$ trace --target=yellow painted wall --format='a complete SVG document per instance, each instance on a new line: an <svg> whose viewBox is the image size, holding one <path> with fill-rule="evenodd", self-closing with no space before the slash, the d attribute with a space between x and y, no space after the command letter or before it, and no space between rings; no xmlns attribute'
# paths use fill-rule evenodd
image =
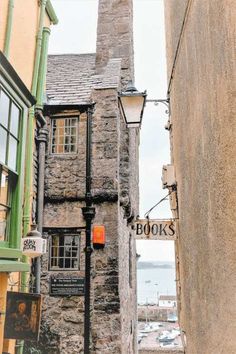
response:
<svg viewBox="0 0 236 354"><path fill-rule="evenodd" d="M40 12L40 8L37 0L15 0L13 15L12 31L10 44L9 57L8 59L29 90L31 90L31 86L33 73L35 54L37 32L38 30L38 23ZM8 0L0 0L0 50L3 51L4 47L7 19L8 9ZM45 26L50 27L50 19L46 13L44 24Z"/></svg>
<svg viewBox="0 0 236 354"><path fill-rule="evenodd" d="M3 51L4 46L4 42L5 34L6 24L8 8L8 0L1 0L0 3L0 50Z"/></svg>
<svg viewBox="0 0 236 354"><path fill-rule="evenodd" d="M3 347L3 340L4 324L5 320L6 302L7 285L8 281L8 273L1 273L0 271L0 353L2 353Z"/></svg>

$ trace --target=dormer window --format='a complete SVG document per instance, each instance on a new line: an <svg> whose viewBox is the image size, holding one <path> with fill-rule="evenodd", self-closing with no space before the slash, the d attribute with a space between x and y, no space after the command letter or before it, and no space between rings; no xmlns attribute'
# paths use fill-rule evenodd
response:
<svg viewBox="0 0 236 354"><path fill-rule="evenodd" d="M56 154L72 154L77 152L77 126L78 118L76 117L70 118L72 117L68 118L53 118L52 121L52 130L51 149L51 153Z"/></svg>

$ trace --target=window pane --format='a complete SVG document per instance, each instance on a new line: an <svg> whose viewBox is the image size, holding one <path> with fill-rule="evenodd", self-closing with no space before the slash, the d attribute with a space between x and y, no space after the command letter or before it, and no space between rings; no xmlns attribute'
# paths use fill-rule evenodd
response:
<svg viewBox="0 0 236 354"><path fill-rule="evenodd" d="M10 130L12 134L16 137L18 137L18 131L19 123L20 111L18 107L12 102L11 111L11 115Z"/></svg>
<svg viewBox="0 0 236 354"><path fill-rule="evenodd" d="M65 120L66 119L57 119L56 122L57 127L59 128L63 128L64 130Z"/></svg>
<svg viewBox="0 0 236 354"><path fill-rule="evenodd" d="M8 126L8 120L9 112L10 100L8 96L3 92L5 91L1 91L0 94L0 122L3 126L7 128Z"/></svg>
<svg viewBox="0 0 236 354"><path fill-rule="evenodd" d="M71 135L76 135L76 127L72 127L71 130Z"/></svg>
<svg viewBox="0 0 236 354"><path fill-rule="evenodd" d="M71 145L71 152L76 152L76 145Z"/></svg>
<svg viewBox="0 0 236 354"><path fill-rule="evenodd" d="M0 241L5 241L6 239L6 227L7 223L8 209L5 207L0 205Z"/></svg>
<svg viewBox="0 0 236 354"><path fill-rule="evenodd" d="M7 172L3 171L2 170L1 179L0 198L0 203L6 205L8 205L8 193L9 177Z"/></svg>
<svg viewBox="0 0 236 354"><path fill-rule="evenodd" d="M0 161L4 163L5 165L6 161L6 154L7 138L7 133L1 126L0 129Z"/></svg>
<svg viewBox="0 0 236 354"><path fill-rule="evenodd" d="M77 118L61 118L59 119L52 119L52 147L51 149L52 153L57 153L61 154L66 153L72 153L76 152L77 132L77 127L76 129L77 122Z"/></svg>
<svg viewBox="0 0 236 354"><path fill-rule="evenodd" d="M74 126L75 128L76 124L76 119L71 119L71 126Z"/></svg>
<svg viewBox="0 0 236 354"><path fill-rule="evenodd" d="M7 163L9 167L15 171L16 171L17 153L17 145L18 143L16 139L11 136L9 138L9 142L8 159L8 163Z"/></svg>
<svg viewBox="0 0 236 354"><path fill-rule="evenodd" d="M65 235L61 234L59 235L52 235L51 247L50 254L50 265L51 269L55 268L66 269L79 269L79 262L78 258L79 252L79 236L71 235Z"/></svg>
<svg viewBox="0 0 236 354"><path fill-rule="evenodd" d="M58 145L57 148L57 153L63 153L64 152L63 145Z"/></svg>

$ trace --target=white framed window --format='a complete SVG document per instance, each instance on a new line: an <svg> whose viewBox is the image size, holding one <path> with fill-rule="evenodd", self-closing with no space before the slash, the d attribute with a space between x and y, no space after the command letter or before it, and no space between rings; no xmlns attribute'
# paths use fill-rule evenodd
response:
<svg viewBox="0 0 236 354"><path fill-rule="evenodd" d="M77 136L78 118L76 117L72 117L68 118L53 118L51 121L51 153L54 154L72 154L77 152Z"/></svg>
<svg viewBox="0 0 236 354"><path fill-rule="evenodd" d="M79 262L80 252L80 234L71 234L63 233L57 232L59 233L52 234L49 239L49 270L79 270L80 266Z"/></svg>

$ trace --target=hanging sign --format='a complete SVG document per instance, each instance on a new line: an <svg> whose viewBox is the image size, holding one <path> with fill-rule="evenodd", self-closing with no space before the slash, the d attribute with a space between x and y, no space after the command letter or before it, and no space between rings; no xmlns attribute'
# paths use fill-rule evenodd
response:
<svg viewBox="0 0 236 354"><path fill-rule="evenodd" d="M37 340L38 338L40 324L41 306L41 295L37 294L24 293L16 292L7 292L7 297L6 316L4 330L4 338L10 339L33 340Z"/></svg>
<svg viewBox="0 0 236 354"><path fill-rule="evenodd" d="M176 240L176 236L175 223L173 220L169 219L162 220L158 219L138 219L135 223L135 238L138 240L144 240L148 239L153 240Z"/></svg>

